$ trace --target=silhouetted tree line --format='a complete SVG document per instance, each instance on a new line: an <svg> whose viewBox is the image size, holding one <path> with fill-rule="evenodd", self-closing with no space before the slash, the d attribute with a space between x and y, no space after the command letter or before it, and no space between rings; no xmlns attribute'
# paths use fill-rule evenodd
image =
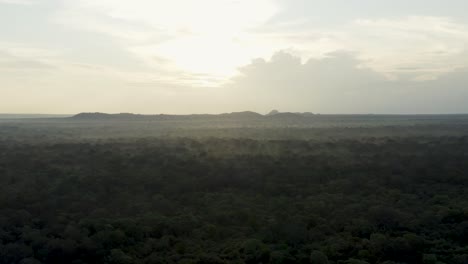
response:
<svg viewBox="0 0 468 264"><path fill-rule="evenodd" d="M125 263L335 263L350 264L385 263L468 264L468 137L382 137L378 138L330 140L267 140L210 138L146 139L67 142L28 143L0 141L0 264Z"/></svg>

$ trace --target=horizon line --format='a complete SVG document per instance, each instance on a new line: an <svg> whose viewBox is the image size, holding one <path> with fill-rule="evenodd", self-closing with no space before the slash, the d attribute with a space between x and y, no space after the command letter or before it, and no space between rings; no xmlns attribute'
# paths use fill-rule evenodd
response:
<svg viewBox="0 0 468 264"><path fill-rule="evenodd" d="M224 112L212 113L184 113L180 114L166 113L148 113L126 112L111 112L89 111L85 111L71 114L69 113L22 113L14 112L10 113L6 112L0 113L0 117L2 115L8 116L7 115L13 116L15 115L22 116L20 115L27 116L25 115L36 116L56 116L71 117L80 114L100 114L117 115L122 114L141 115L145 115L149 116L154 115L170 115L174 116L197 115L217 115L239 113L244 113L248 112L266 116L271 112L263 114L255 111L248 110L243 111ZM290 111L279 111L278 114L290 113L295 114L301 114L324 115L355 115L353 116L362 115L389 116L409 116L413 115L417 116L452 115L468 115L468 113L452 112L454 113L323 113L307 111L306 112Z"/></svg>

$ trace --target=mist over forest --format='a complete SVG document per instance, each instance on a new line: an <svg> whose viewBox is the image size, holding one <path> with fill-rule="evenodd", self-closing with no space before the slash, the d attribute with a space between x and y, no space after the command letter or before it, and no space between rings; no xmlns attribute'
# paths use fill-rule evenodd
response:
<svg viewBox="0 0 468 264"><path fill-rule="evenodd" d="M467 264L468 200L466 189L468 182L468 117L464 115L323 115L308 113L285 113L274 111L265 115L249 112L214 115L152 115L83 113L67 117L7 119L0 120L0 263L322 263L446 263Z"/></svg>

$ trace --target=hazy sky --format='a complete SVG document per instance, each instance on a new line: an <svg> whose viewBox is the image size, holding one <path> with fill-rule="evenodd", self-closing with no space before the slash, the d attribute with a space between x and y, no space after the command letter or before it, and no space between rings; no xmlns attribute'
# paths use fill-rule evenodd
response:
<svg viewBox="0 0 468 264"><path fill-rule="evenodd" d="M152 113L214 113L249 110L265 113L274 108L283 111L308 111L320 113L468 113L468 1L462 0L176 0L0 0L0 113L73 113L86 111Z"/></svg>

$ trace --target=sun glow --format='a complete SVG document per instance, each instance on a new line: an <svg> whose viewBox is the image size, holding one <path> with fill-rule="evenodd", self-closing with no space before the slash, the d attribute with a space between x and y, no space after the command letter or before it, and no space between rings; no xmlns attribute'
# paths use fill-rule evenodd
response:
<svg viewBox="0 0 468 264"><path fill-rule="evenodd" d="M194 74L208 74L214 79L226 79L235 74L237 68L250 62L252 58L271 55L275 48L269 48L268 41L264 41L254 38L252 31L267 22L277 11L277 7L269 0L248 1L244 0L211 0L191 1L187 0L161 1L138 0L140 1L111 0L94 1L88 0L82 0L77 2L73 1L68 2L76 8L77 3L81 9L98 10L101 14L105 13L108 20L94 21L103 24L102 29L113 35L128 37L128 50L136 55L151 65L158 67L162 58L166 63L165 67L170 67L175 71L182 71ZM135 34L131 35L121 31L117 24L122 22L145 26L144 34L138 34L136 38L132 38Z"/></svg>

